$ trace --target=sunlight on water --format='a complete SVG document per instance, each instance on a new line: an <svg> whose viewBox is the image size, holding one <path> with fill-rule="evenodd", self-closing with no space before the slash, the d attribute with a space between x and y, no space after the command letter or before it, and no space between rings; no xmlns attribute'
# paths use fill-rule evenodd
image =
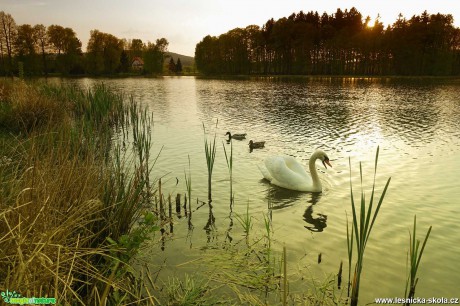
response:
<svg viewBox="0 0 460 306"><path fill-rule="evenodd" d="M255 231L263 232L263 213L267 213L269 201L273 214L274 238L281 248L284 241L294 265L310 271L318 278L337 272L341 260L347 263L346 246L346 212L351 213L349 190L349 158L351 158L353 183L358 189L359 161L363 166L365 189L370 193L376 148L380 145L377 185L379 195L388 177L392 177L390 187L368 244L361 293L363 301L370 302L376 297L396 297L404 294L409 231L416 213L420 236L433 224L433 230L420 266L417 296L455 297L460 281L458 270L460 224L457 220L460 210L460 186L457 179L460 168L460 102L458 98L459 80L365 79L322 79L280 80L275 78L254 80L207 80L188 77L169 77L157 79L115 79L103 80L108 85L131 95L152 110L154 118L153 138L155 154L162 150L154 170L155 177L162 177L165 192L185 194L184 171L188 171L188 156L190 156L193 186L192 197L205 202L207 198L207 178L204 144L203 123L209 140L216 134L217 152L213 181L213 208L211 212L215 220L215 228L211 230L206 226L210 216L209 209L194 202L193 232L189 233L185 218L176 220L174 238L165 242L163 253L155 247L154 263L159 264L166 258L171 265L185 262L201 248L218 241L242 239L242 229L232 219L229 204L229 177L222 146L229 150L224 133L247 133L247 139L233 142L235 212L244 213L248 202L257 227ZM262 177L257 167L268 156L282 154L293 156L307 165L309 157L316 148L321 148L329 154L333 168L327 170L317 163L324 190L320 195L289 191L269 185ZM248 140L266 141L266 147L249 152ZM86 86L100 80L80 79L73 81ZM322 262L319 266L316 262L318 253L322 253ZM294 282L291 286L293 291L301 291Z"/></svg>

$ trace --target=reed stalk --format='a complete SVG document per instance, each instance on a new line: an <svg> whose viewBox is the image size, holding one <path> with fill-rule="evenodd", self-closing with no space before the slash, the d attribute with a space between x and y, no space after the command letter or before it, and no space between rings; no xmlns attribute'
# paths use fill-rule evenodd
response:
<svg viewBox="0 0 460 306"><path fill-rule="evenodd" d="M360 283L364 260L364 254L366 245L387 191L391 178L389 178L384 188L374 211L373 212L374 198L375 184L379 151L379 147L377 147L375 162L373 183L372 190L368 206L366 212L366 204L365 193L363 189L362 166L360 162L360 171L361 193L359 211L359 217L357 211L357 206L355 203L351 175L351 159L349 159L350 171L350 193L352 208L352 222L351 233L349 232L348 223L347 224L347 244L349 260L349 275L351 275L351 264L353 256L353 248L355 243L356 247L357 257L352 280L348 279L351 284L351 305L356 306L358 303Z"/></svg>
<svg viewBox="0 0 460 306"><path fill-rule="evenodd" d="M287 254L286 247L284 244L283 249L283 306L287 305L287 295L288 291L287 284Z"/></svg>
<svg viewBox="0 0 460 306"><path fill-rule="evenodd" d="M187 192L188 197L188 201L191 203L192 182L192 181L190 161L190 155L188 155L188 167L189 165L188 173L188 177L187 175L187 171L186 173L184 169L185 180ZM185 204L185 212L187 215L187 212L186 203ZM185 201L186 202L186 199Z"/></svg>
<svg viewBox="0 0 460 306"><path fill-rule="evenodd" d="M416 239L416 215L414 215L414 222L412 235L409 231L409 250L408 254L410 263L410 272L408 278L406 282L405 296L407 296L407 301L405 305L409 306L411 304L408 302L414 298L416 286L418 282L417 274L420 262L427 242L433 226L430 226L425 236L421 249L419 250L420 244L420 240Z"/></svg>
<svg viewBox="0 0 460 306"><path fill-rule="evenodd" d="M211 190L212 184L212 174L215 160L216 152L216 134L214 134L214 138L212 142L207 140L206 133L204 123L203 124L204 138L205 152L208 174L208 200L211 201L212 199L212 194Z"/></svg>
<svg viewBox="0 0 460 306"><path fill-rule="evenodd" d="M246 213L243 215L241 215L235 212L235 217L243 228L246 238L247 243L248 242L250 230L252 229L253 225L252 217L249 213L249 201L248 201L246 209Z"/></svg>
<svg viewBox="0 0 460 306"><path fill-rule="evenodd" d="M234 202L233 185L233 143L231 139L230 140L230 153L228 156L227 153L224 143L222 142L223 147L226 160L227 166L229 170L230 180L230 205L232 206Z"/></svg>

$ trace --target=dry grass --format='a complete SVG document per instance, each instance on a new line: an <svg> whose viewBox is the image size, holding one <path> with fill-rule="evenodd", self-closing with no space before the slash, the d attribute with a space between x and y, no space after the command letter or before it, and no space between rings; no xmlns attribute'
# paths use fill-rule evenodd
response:
<svg viewBox="0 0 460 306"><path fill-rule="evenodd" d="M0 117L3 127L14 132L20 132L28 134L41 128L49 126L51 124L57 124L61 125L65 122L69 122L68 112L66 110L67 105L61 101L56 100L42 94L37 86L30 85L24 82L20 81L18 82L13 82L0 84L0 99L2 102L0 109Z"/></svg>
<svg viewBox="0 0 460 306"><path fill-rule="evenodd" d="M120 262L121 255L136 253L120 244L108 244L107 237L117 242L122 235L129 235L135 220L142 214L140 202L145 186L139 174L129 175L122 162L102 159L107 155L99 153L109 148L101 146L100 138L111 138L102 136L100 126L91 140L91 130L71 111L75 109L71 99L60 95L50 96L38 87L19 82L0 84L0 131L1 136L0 165L0 291L14 290L26 297L54 297L60 305L80 305L114 303L125 303L136 300L142 300L142 294L135 288L137 280L127 271L126 262ZM105 130L110 134L111 129L107 125ZM126 218L120 220L120 214ZM96 91L105 97L103 92Z"/></svg>

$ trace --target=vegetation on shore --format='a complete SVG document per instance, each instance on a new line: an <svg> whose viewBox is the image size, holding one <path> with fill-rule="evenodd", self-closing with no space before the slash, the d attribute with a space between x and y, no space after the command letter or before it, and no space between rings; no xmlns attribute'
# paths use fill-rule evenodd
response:
<svg viewBox="0 0 460 306"><path fill-rule="evenodd" d="M55 75L127 76L173 74L195 74L193 58L175 53L168 52L169 43L166 38L160 38L152 42L135 38L131 39L119 38L109 33L105 33L95 29L90 32L90 38L84 53L81 42L73 29L54 24L47 27L42 24L33 25L27 24L17 25L14 19L10 14L0 11L0 71L0 75L30 76ZM174 69L171 69L171 61L174 61ZM166 59L170 58L169 65Z"/></svg>
<svg viewBox="0 0 460 306"><path fill-rule="evenodd" d="M117 304L141 299L136 279L129 266L129 260L136 254L140 244L153 231L157 230L157 217L144 209L154 192L148 182L149 168L144 158L130 160L123 158L121 143L114 142L114 133L118 130L123 136L138 121L138 111L134 102L127 103L121 95L111 92L101 84L86 91L72 87L57 87L45 85L31 85L20 80L0 82L0 234L0 291L16 290L24 296L53 297L61 304ZM140 136L141 146L147 147L148 143Z"/></svg>
<svg viewBox="0 0 460 306"><path fill-rule="evenodd" d="M378 18L372 24L369 16L365 17L355 8L343 11L339 8L334 14L320 13L312 11L305 13L301 11L276 20L270 19L263 26L251 25L244 28L236 28L218 36L206 36L196 46L195 59L198 70L204 74L257 75L364 75L370 76L393 75L417 75L456 76L460 75L460 29L454 27L452 14L430 14L425 11L408 19L401 15L393 24L385 28Z"/></svg>

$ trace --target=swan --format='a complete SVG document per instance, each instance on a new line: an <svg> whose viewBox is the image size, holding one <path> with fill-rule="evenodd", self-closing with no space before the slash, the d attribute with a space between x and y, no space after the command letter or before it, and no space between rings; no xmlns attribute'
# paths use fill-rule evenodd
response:
<svg viewBox="0 0 460 306"><path fill-rule="evenodd" d="M254 143L251 139L249 142L249 145L250 149L261 148L263 148L265 144L265 141L255 142Z"/></svg>
<svg viewBox="0 0 460 306"><path fill-rule="evenodd" d="M247 134L246 133L238 134L233 134L233 135L229 132L228 132L224 135L228 135L228 141L230 141L230 139L234 139L239 140L245 139Z"/></svg>
<svg viewBox="0 0 460 306"><path fill-rule="evenodd" d="M318 192L322 192L322 186L315 165L316 160L320 159L327 170L326 164L332 167L332 166L326 153L321 150L316 150L309 159L309 164L310 176L305 170L302 164L293 157L289 156L275 156L266 158L264 163L265 167L259 165L259 168L263 175L270 183L287 189L301 191Z"/></svg>

